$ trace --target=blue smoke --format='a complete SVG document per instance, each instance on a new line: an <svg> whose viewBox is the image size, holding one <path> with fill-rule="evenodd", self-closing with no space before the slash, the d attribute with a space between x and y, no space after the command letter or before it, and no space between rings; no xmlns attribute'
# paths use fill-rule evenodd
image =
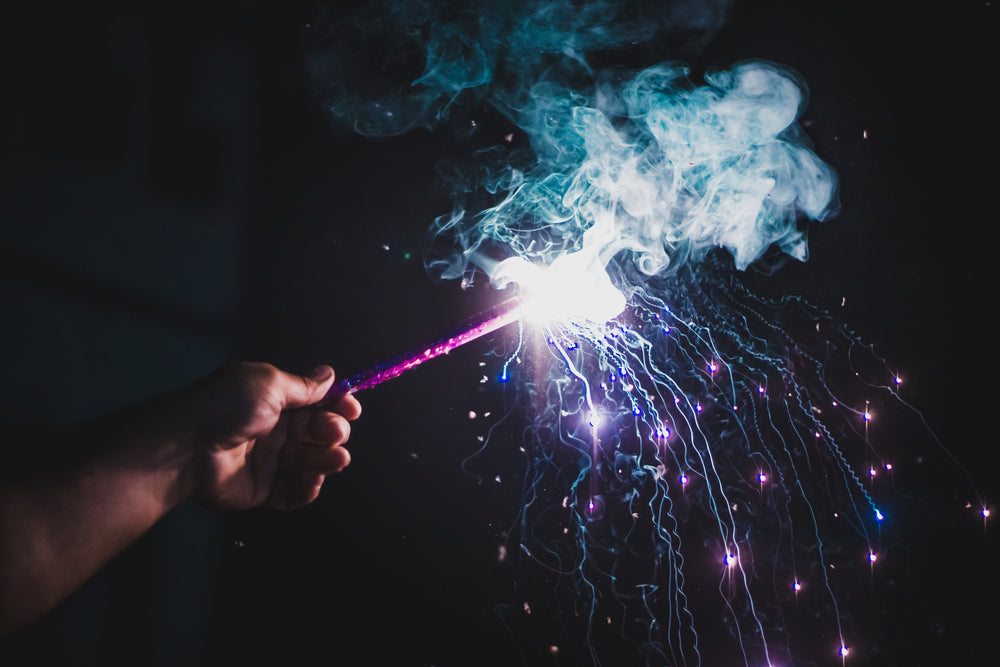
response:
<svg viewBox="0 0 1000 667"><path fill-rule="evenodd" d="M629 68L666 42L693 54L723 25L727 3L518 1L507 3L373 3L346 17L317 24L317 47L310 62L319 98L332 115L367 137L388 137L421 128L448 130L481 143L467 158L442 164L438 174L454 198L453 209L429 225L426 266L432 277L472 284L483 275L500 288L533 270L575 267L561 277L562 300L610 296L615 305L595 318L550 317L538 331L526 326L499 374L514 379L529 423L523 445L528 459L523 504L506 552L523 567L535 565L554 581L551 597L580 617L590 662L623 663L620 651L601 649L611 633L649 664L699 664L703 658L688 579L713 582L718 601L715 618L734 639L735 653L748 665L792 655L785 616L801 596L820 609L837 636L830 656L845 646L852 631L839 611L828 545L856 541L874 553L883 516L872 498L871 481L854 469L880 457L867 436L868 409L850 400L861 392L896 400L895 374L828 314L796 298L766 300L746 290L737 277L750 266L769 272L786 259L807 260L807 225L838 213L836 173L814 153L798 121L808 101L806 83L791 69L765 61L742 62L695 77L678 61ZM859 371L841 379L837 367Z"/></svg>
<svg viewBox="0 0 1000 667"><path fill-rule="evenodd" d="M446 246L459 251L430 258L429 269L445 277L470 276L469 262L492 273L493 266L484 256L499 252L547 265L563 254L588 248L608 262L629 262L645 277L675 270L686 261L700 262L712 248L728 249L740 271L761 258L772 246L801 261L807 258L805 219L822 220L836 212L836 174L812 152L796 122L804 106L805 88L797 74L768 62L747 62L705 75L705 86L692 85L685 66L670 63L647 68L627 78L606 78L584 93L545 80L534 84L510 118L529 140L535 161L523 169L511 166L487 171L476 186L490 193L504 192L501 202L470 216L462 205L435 222L431 234L446 237ZM501 149L491 160L505 157Z"/></svg>
<svg viewBox="0 0 1000 667"><path fill-rule="evenodd" d="M364 136L381 137L398 135L419 127L433 129L447 121L454 110L483 101L506 112L514 112L531 86L540 81L576 76L589 69L584 54L645 44L668 31L685 49L696 50L722 26L729 0L685 0L670 2L576 2L572 0L512 0L501 2L378 0L369 2L345 18L331 11L312 24L315 43L309 64L320 100L332 113Z"/></svg>

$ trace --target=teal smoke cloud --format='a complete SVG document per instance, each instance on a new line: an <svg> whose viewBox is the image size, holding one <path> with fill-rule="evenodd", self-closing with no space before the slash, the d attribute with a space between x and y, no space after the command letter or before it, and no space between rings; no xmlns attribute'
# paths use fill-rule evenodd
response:
<svg viewBox="0 0 1000 667"><path fill-rule="evenodd" d="M334 116L365 136L391 136L418 128L455 127L456 109L485 108L507 120L513 132L464 161L442 165L441 172L454 197L454 209L431 224L426 265L434 277L472 279L482 270L495 279L497 262L513 256L546 266L567 253L585 251L600 269L616 264L615 274L636 282L701 260L713 248L727 249L740 271L757 261L772 247L797 260L807 259L807 222L827 219L837 212L836 172L814 154L798 122L808 99L805 82L796 72L772 62L748 61L705 73L702 81L694 81L687 66L671 61L636 70L595 63L615 60L614 54L682 34L690 41L707 40L723 23L726 3L588 3L523 1L510 3L373 3L344 21L330 22L310 63L322 101Z"/></svg>

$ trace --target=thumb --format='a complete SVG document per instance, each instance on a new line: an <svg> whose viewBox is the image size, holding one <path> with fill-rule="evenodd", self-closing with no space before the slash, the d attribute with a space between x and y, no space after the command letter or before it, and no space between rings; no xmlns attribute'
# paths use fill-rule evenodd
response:
<svg viewBox="0 0 1000 667"><path fill-rule="evenodd" d="M322 400L333 385L334 377L334 370L329 365L319 365L309 375L303 376L279 372L279 382L284 395L284 408L295 408L302 407L316 403Z"/></svg>

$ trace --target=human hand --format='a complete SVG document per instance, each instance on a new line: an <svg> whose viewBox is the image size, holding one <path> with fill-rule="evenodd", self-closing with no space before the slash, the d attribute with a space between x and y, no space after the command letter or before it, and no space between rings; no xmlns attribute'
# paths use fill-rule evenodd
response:
<svg viewBox="0 0 1000 667"><path fill-rule="evenodd" d="M263 505L280 509L292 509L316 500L327 475L339 472L350 463L350 454L343 446L350 434L350 421L360 416L361 406L353 396L344 396L330 406L316 406L333 384L334 374L330 366L320 366L309 376L288 374L269 364L243 362L225 366L195 387L190 409L200 414L196 450L191 460L191 496L202 504L222 509L246 509Z"/></svg>
<svg viewBox="0 0 1000 667"><path fill-rule="evenodd" d="M176 506L190 498L221 509L244 509L264 505L287 510L314 501L327 475L344 469L351 457L343 446L350 433L349 421L360 416L360 404L351 396L342 397L330 406L318 406L333 383L333 370L322 365L308 377L287 374L268 364L240 363L226 366L193 386L86 425L71 435L82 445L94 445L86 461L48 470L27 482L0 485L0 635L16 630L55 606Z"/></svg>

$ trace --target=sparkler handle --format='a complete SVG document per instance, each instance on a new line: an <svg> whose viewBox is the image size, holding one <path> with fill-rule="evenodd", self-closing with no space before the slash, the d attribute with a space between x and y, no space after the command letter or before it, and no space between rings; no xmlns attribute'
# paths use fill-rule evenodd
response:
<svg viewBox="0 0 1000 667"><path fill-rule="evenodd" d="M368 389L400 375L406 371L436 357L448 353L454 349L495 331L519 319L520 315L520 301L516 298L512 298L476 315L455 333L405 354L397 356L374 365L365 370L335 384L319 404L325 404L335 401L343 396Z"/></svg>

